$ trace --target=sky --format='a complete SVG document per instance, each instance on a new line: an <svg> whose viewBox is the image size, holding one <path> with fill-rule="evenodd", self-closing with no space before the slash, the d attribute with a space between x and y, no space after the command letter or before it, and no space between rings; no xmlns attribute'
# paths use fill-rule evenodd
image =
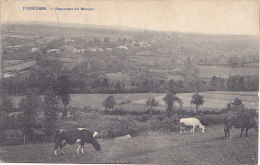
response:
<svg viewBox="0 0 260 165"><path fill-rule="evenodd" d="M124 26L152 30L185 32L200 33L223 34L259 35L259 2L256 0L176 0L120 0L101 0L97 1L91 0L39 0L35 1L29 0L2 0L1 7L1 22L14 21L40 21L73 23L118 26ZM61 8L95 8L91 11L86 11L82 10L74 11L55 10L56 7ZM23 7L37 7L46 7L47 11L39 10L23 10ZM54 8L54 10L50 10L50 8Z"/></svg>

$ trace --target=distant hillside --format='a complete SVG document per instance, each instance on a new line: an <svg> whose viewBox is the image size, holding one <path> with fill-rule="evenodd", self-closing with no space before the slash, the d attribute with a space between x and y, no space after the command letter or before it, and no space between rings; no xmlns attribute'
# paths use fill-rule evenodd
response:
<svg viewBox="0 0 260 165"><path fill-rule="evenodd" d="M2 25L3 60L22 60L26 62L33 60L37 61L41 58L58 59L71 69L81 63L86 63L89 72L105 72L108 77L117 78L119 73L123 75L128 79L127 75L131 77L141 72L150 72L158 78L172 79L170 78L181 79L185 75L183 67L185 61L189 58L194 66L199 66L200 76L209 78L213 76L212 67L207 70L207 66L214 66L237 67L234 69L224 69L214 72L218 75L225 77L235 74L250 75L258 75L259 48L259 40L258 36L233 35L220 35L196 34L173 32L168 32L150 31L125 27L105 26L59 23L43 22L35 24L35 22L10 22Z"/></svg>

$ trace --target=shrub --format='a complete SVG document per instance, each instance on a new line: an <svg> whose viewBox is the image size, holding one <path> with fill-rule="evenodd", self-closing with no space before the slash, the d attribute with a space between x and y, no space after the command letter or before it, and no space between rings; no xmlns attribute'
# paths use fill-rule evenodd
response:
<svg viewBox="0 0 260 165"><path fill-rule="evenodd" d="M177 116L167 117L163 116L157 117L151 119L149 125L150 123L150 131L157 131L172 132L174 131L175 132L179 131L179 122L180 116L179 116L175 115Z"/></svg>
<svg viewBox="0 0 260 165"><path fill-rule="evenodd" d="M224 119L222 115L201 115L203 116L199 116L197 117L204 126L210 126L219 124L223 124L224 123Z"/></svg>
<svg viewBox="0 0 260 165"><path fill-rule="evenodd" d="M3 132L4 136L3 139L0 139L1 145L16 145L23 144L23 139L24 135L22 130L16 129L10 129L8 130L7 130Z"/></svg>
<svg viewBox="0 0 260 165"><path fill-rule="evenodd" d="M145 122L149 120L150 119L150 115L143 115L136 117L136 120L140 122Z"/></svg>
<svg viewBox="0 0 260 165"><path fill-rule="evenodd" d="M125 115L129 114L129 111L124 110L126 109L120 108L121 109L117 108L115 110L111 111L105 110L104 112L105 114L116 115Z"/></svg>
<svg viewBox="0 0 260 165"><path fill-rule="evenodd" d="M163 122L163 131L165 131L170 132L175 131L175 132L179 130L179 121L180 117L178 116L173 116L169 118L165 118Z"/></svg>
<svg viewBox="0 0 260 165"><path fill-rule="evenodd" d="M142 132L146 132L144 131L147 130L148 127L143 124L140 122L139 122L132 117L128 116L127 118L122 119L114 118L107 122L104 128L103 129L103 137L105 137L112 138L129 134L132 136L135 136Z"/></svg>

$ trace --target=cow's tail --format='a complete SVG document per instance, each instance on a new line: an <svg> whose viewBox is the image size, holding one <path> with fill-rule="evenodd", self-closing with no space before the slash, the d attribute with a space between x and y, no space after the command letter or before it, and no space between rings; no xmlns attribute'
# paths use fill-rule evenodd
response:
<svg viewBox="0 0 260 165"><path fill-rule="evenodd" d="M224 127L225 139L227 136L227 132L228 134L227 129L227 122L225 118L224 121Z"/></svg>

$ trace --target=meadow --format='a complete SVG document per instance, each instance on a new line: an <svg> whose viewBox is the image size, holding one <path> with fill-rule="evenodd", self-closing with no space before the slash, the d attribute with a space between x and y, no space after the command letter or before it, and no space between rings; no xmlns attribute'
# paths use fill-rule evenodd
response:
<svg viewBox="0 0 260 165"><path fill-rule="evenodd" d="M241 67L243 66L235 67L220 66L216 66L212 65L214 66L198 66L199 72L199 77L204 78L212 78L213 75L217 77L227 78L231 75L238 75L242 76L253 75L258 75L259 73L259 66L252 66L254 67L249 66ZM252 65L255 63L251 63Z"/></svg>
<svg viewBox="0 0 260 165"><path fill-rule="evenodd" d="M220 110L225 107L237 97L242 100L243 104L248 108L253 108L258 109L258 93L254 91L252 92L240 92L218 91L208 91L202 93L204 97L205 101L204 105L199 108L205 110L210 110L212 109L216 110ZM127 94L113 94L114 98L117 103L116 108L123 108L127 110L136 110L134 111L142 110L146 110L149 108L145 106L146 99L150 97L155 97L159 101L159 105L156 109L166 110L165 102L161 99L166 95L163 93L131 93ZM103 102L110 94L71 94L71 100L68 106L81 108L85 107L89 107L93 109L103 110L104 108L102 104ZM191 96L192 98L193 93L177 93L177 97L178 96L182 99L183 103L182 107L190 111L190 109L194 110L195 106L190 104ZM15 107L18 107L21 96L17 97L13 97L13 100ZM129 99L131 103L123 104L119 105L120 103L128 101ZM177 103L176 106L180 106Z"/></svg>
<svg viewBox="0 0 260 165"><path fill-rule="evenodd" d="M85 146L85 154L76 154L77 145L67 145L65 148L65 155L61 155L56 157L53 153L54 149L54 143L46 143L30 144L14 146L0 146L0 158L1 162L24 163L34 162L35 163L103 163L119 163L123 164L128 163L134 164L138 163L151 164L205 164L209 165L226 164L257 164L257 133L253 130L249 130L249 136L241 138L239 136L240 129L232 129L231 134L234 138L230 139L224 139L223 126L214 126L212 127L207 127L204 133L197 132L194 134L181 134L174 132L170 133L154 132L127 139L107 139L99 140L102 150L99 152L94 150L94 148L89 144Z"/></svg>

